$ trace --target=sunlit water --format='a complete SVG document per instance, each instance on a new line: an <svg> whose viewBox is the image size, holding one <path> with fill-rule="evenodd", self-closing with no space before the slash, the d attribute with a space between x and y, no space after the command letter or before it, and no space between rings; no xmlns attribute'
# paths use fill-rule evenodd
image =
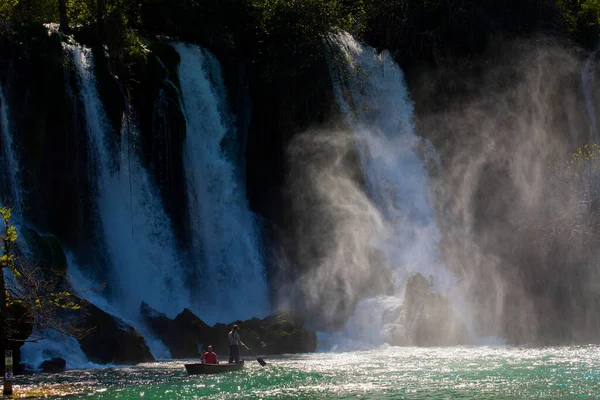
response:
<svg viewBox="0 0 600 400"><path fill-rule="evenodd" d="M63 373L19 376L15 382L15 395L48 391L71 398L102 399L316 399L322 398L349 399L513 399L600 398L600 346L581 347L527 348L493 347L415 348L384 347L371 351L344 353L325 353L268 357L263 357L268 363L264 368L251 356L246 356L245 370L214 375L188 376L181 361L153 363L129 367L68 371Z"/></svg>

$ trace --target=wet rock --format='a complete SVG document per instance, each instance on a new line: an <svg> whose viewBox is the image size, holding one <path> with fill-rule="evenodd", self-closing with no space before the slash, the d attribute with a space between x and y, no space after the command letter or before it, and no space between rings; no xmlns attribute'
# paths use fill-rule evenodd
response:
<svg viewBox="0 0 600 400"><path fill-rule="evenodd" d="M405 327L407 340L410 344L420 346L444 346L465 344L467 339L464 328L458 320L448 299L440 294L432 292L432 282L428 281L419 273L408 278L406 285L404 304Z"/></svg>
<svg viewBox="0 0 600 400"><path fill-rule="evenodd" d="M144 339L129 325L122 320L107 313L90 303L86 304L86 310L82 317L85 318L85 327L92 331L79 340L82 349L90 361L95 363L104 364L112 363L117 364L134 364L155 361Z"/></svg>
<svg viewBox="0 0 600 400"><path fill-rule="evenodd" d="M226 359L229 351L228 334L233 324L218 323L211 327L188 309L185 309L173 319L171 319L149 307L146 303L142 303L141 308L142 313L152 330L170 350L173 358L198 358L200 354L200 349L212 344L222 361ZM295 319L287 314L269 316L264 319L255 318L244 321L234 321L240 328L240 336L243 342L256 353L265 354L275 354L312 352L316 351L317 341L316 334L303 328L303 322ZM246 352L243 348L242 355Z"/></svg>
<svg viewBox="0 0 600 400"><path fill-rule="evenodd" d="M59 358L53 358L49 360L44 361L39 367L42 371L47 372L57 372L64 371L66 367L66 362L63 358L57 357Z"/></svg>
<svg viewBox="0 0 600 400"><path fill-rule="evenodd" d="M204 347L217 340L217 331L213 329L188 309L185 309L173 319L168 318L167 316L154 310L142 301L141 310L142 314L146 319L150 327L169 349L173 358L196 358L200 357L199 348L199 344L204 344Z"/></svg>

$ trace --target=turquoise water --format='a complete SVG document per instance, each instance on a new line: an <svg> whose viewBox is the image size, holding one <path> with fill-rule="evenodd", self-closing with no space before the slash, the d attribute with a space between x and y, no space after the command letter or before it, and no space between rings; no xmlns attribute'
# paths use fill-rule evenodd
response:
<svg viewBox="0 0 600 400"><path fill-rule="evenodd" d="M332 399L548 399L571 398L575 399L600 398L600 346L581 347L525 348L495 347L410 348L384 347L376 350L344 353L324 353L270 357L263 357L269 364L263 368L254 358L246 357L247 366L242 371L213 375L188 376L181 361L157 362L135 366L87 370L73 370L58 374L40 374L16 377L15 395L35 394L41 391L78 399Z"/></svg>

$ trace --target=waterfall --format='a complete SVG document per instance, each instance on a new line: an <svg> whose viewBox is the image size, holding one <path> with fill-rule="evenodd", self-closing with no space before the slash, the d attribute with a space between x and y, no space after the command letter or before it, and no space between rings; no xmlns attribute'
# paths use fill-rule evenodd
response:
<svg viewBox="0 0 600 400"><path fill-rule="evenodd" d="M592 141L597 143L600 142L600 138L598 130L596 112L594 104L593 89L595 81L594 72L594 61L598 51L597 49L588 57L581 71L581 77L587 112L592 124Z"/></svg>
<svg viewBox="0 0 600 400"><path fill-rule="evenodd" d="M386 52L378 54L371 47L359 45L349 34L341 34L331 38L341 54L332 67L332 74L338 103L353 134L367 193L381 216L383 222L370 236L370 243L382 253L393 272L393 292L391 296L364 299L360 301L346 326L351 338L360 338L368 343L389 341L391 333L401 334L398 317L406 278L418 272L429 280L433 291L447 293L456 281L454 277L440 260L437 247L441 239L431 192L432 187L424 157L431 157L431 145L414 134L413 107L404 79L403 73Z"/></svg>
<svg viewBox="0 0 600 400"><path fill-rule="evenodd" d="M424 141L415 135L413 123L413 105L408 93L402 72L387 53L376 54L374 49L358 44L350 35L344 34L337 37L339 47L348 61L345 77L337 79L336 91L338 104L342 109L353 132L360 157L361 170L364 174L368 193L385 220L388 228L375 241L397 271L396 278L401 282L406 273L420 273L425 276L436 275L435 285L440 289L448 282L445 278L450 278L440 262L436 248L441 236L438 229L430 192L431 186L426 166L419 154L428 148Z"/></svg>
<svg viewBox="0 0 600 400"><path fill-rule="evenodd" d="M179 75L186 118L186 140L184 146L184 166L186 176L193 254L198 274L199 285L197 305L201 311L200 316L209 323L266 315L269 311L269 303L258 222L257 217L250 211L239 166L235 164L235 155L226 153L222 142L229 135L237 135L226 99L226 93L218 61L210 53L192 45L177 43L173 45L180 56Z"/></svg>
<svg viewBox="0 0 600 400"><path fill-rule="evenodd" d="M20 188L19 173L20 170L13 142L9 119L9 110L6 98L4 94L2 86L0 86L0 165L6 172L6 176L0 176L7 180L9 194L9 204L13 209L13 215L18 215L22 206L22 197ZM0 202L5 197L3 192Z"/></svg>
<svg viewBox="0 0 600 400"><path fill-rule="evenodd" d="M84 107L92 158L91 163L95 169L94 179L97 183L97 206L103 237L111 263L109 277L110 304L118 311L120 317L134 322L139 319L140 304L143 300L154 309L172 318L190 304L183 274L182 262L178 256L170 221L164 210L158 194L147 172L142 166L137 154L136 143L138 131L133 120L133 113L129 105L124 115L119 147L110 142L111 129L96 90L93 69L93 57L90 50L82 47L66 45L78 73L81 84L80 96ZM136 326L139 332L144 329Z"/></svg>

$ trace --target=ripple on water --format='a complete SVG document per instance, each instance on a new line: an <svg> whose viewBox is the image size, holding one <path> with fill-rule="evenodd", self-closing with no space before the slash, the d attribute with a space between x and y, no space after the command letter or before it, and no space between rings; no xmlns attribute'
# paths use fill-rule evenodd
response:
<svg viewBox="0 0 600 400"><path fill-rule="evenodd" d="M15 394L52 398L87 399L347 399L535 399L562 398L600 398L600 348L596 346L533 348L489 347L417 348L396 348L387 346L376 350L345 353L325 353L264 357L270 363L264 368L252 359L247 359L247 366L241 371L215 375L188 376L183 368L184 361L157 362L130 367L117 367L69 371L59 374L40 374L18 377L15 383Z"/></svg>

